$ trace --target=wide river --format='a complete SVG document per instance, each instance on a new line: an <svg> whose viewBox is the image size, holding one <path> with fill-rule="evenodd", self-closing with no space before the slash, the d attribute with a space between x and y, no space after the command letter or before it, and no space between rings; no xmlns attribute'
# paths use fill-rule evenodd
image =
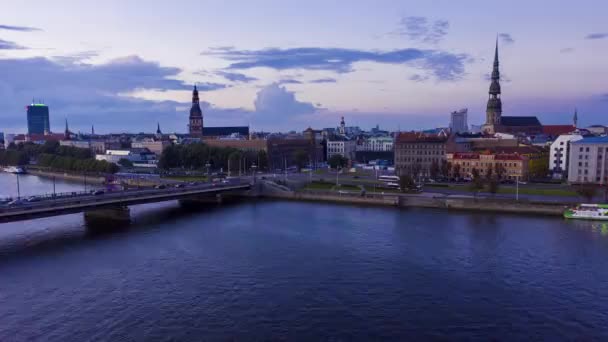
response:
<svg viewBox="0 0 608 342"><path fill-rule="evenodd" d="M560 218L333 205L329 204L266 201L207 207L199 210L182 209L177 202L137 206L131 209L132 223L123 229L92 230L79 214L0 225L0 341L125 341L290 340L315 341L456 339L537 340L608 340L608 226L596 223L567 221ZM51 181L24 175L19 179L23 193L52 192ZM15 176L0 173L0 196L15 195ZM82 184L59 183L62 191L81 190Z"/></svg>

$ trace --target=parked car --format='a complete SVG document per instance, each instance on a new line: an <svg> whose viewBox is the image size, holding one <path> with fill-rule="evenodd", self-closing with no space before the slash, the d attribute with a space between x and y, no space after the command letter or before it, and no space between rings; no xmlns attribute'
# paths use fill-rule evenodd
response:
<svg viewBox="0 0 608 342"><path fill-rule="evenodd" d="M158 184L160 185L157 185L153 188L158 189L164 189L167 187L163 184Z"/></svg>
<svg viewBox="0 0 608 342"><path fill-rule="evenodd" d="M177 188L184 188L185 186L186 185L182 183L178 183L177 185L176 183L174 187Z"/></svg>
<svg viewBox="0 0 608 342"><path fill-rule="evenodd" d="M13 206L20 205L26 202L22 199L16 199L11 201L6 205Z"/></svg>
<svg viewBox="0 0 608 342"><path fill-rule="evenodd" d="M27 202L37 202L41 201L41 198L40 197L32 196L27 199Z"/></svg>
<svg viewBox="0 0 608 342"><path fill-rule="evenodd" d="M93 195L102 195L106 192L103 190L97 190L93 192Z"/></svg>

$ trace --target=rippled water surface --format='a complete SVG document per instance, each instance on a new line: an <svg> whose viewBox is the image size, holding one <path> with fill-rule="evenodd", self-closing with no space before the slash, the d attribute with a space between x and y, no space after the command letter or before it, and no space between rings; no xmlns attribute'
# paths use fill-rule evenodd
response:
<svg viewBox="0 0 608 342"><path fill-rule="evenodd" d="M468 339L477 338L555 340L608 338L608 229L606 225L565 221L559 218L482 214L429 210L404 210L290 202L259 202L186 210L174 202L132 207L132 223L120 229L94 229L80 214L0 225L0 341L177 340L389 340L432 338Z"/></svg>

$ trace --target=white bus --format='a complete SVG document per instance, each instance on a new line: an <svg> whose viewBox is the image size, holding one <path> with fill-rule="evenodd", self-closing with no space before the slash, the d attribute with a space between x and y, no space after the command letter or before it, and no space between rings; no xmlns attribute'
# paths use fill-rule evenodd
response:
<svg viewBox="0 0 608 342"><path fill-rule="evenodd" d="M399 182L399 178L398 176L394 176L382 175L384 176L379 176L378 179L379 180L383 182Z"/></svg>
<svg viewBox="0 0 608 342"><path fill-rule="evenodd" d="M386 182L386 186L387 188L400 189L400 185L397 183L392 182L388 182L387 184Z"/></svg>

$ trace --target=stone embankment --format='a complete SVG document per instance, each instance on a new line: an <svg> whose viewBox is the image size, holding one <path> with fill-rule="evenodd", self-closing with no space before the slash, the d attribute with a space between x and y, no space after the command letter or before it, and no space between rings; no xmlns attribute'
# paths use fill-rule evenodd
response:
<svg viewBox="0 0 608 342"><path fill-rule="evenodd" d="M56 179L60 179L68 181L84 183L85 179L85 176L81 174L76 174L64 172L55 172L36 169L29 169L26 171L30 174L42 177L51 178L55 177ZM86 175L86 182L89 184L105 184L106 180L105 176L91 175Z"/></svg>
<svg viewBox="0 0 608 342"><path fill-rule="evenodd" d="M315 201L365 205L376 205L400 207L405 208L412 207L431 208L451 210L463 210L489 212L498 212L520 214L529 214L561 216L568 205L564 203L533 201L525 200L515 201L511 199L462 196L438 194L391 194L367 193L363 195L357 192L300 191L292 191L287 188L277 185L271 182L266 182L257 185L256 195L265 198L304 201Z"/></svg>

